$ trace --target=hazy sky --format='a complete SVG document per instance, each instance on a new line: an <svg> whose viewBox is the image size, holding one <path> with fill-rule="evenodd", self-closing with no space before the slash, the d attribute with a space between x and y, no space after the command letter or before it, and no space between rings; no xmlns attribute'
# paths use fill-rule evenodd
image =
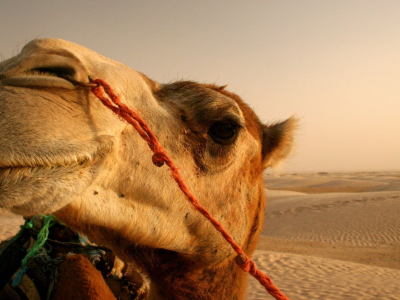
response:
<svg viewBox="0 0 400 300"><path fill-rule="evenodd" d="M51 37L69 40L83 45L146 74L153 79L162 82L184 79L228 85L228 89L238 94L253 107L264 122L275 121L295 115L301 119L301 127L298 133L297 147L293 156L283 167L287 171L381 170L400 169L400 1L375 0L346 1L336 0L259 1L213 0L191 1L187 0L161 1L142 0L110 1L101 0L93 1L40 1L2 0L0 8L0 52L5 59L17 53L27 41L40 37Z"/></svg>

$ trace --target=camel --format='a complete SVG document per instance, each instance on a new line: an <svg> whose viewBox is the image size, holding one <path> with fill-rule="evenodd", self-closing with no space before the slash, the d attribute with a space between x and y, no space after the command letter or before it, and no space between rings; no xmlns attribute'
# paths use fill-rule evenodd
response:
<svg viewBox="0 0 400 300"><path fill-rule="evenodd" d="M135 130L106 108L90 91L90 80L100 78L108 82L126 105L137 111L148 124L179 169L187 185L200 202L224 227L249 256L254 252L263 223L266 202L262 177L263 170L276 165L288 156L292 149L297 120L292 117L282 122L264 124L240 97L220 86L184 81L161 84L130 68L77 44L57 39L37 39L28 43L17 56L0 63L0 207L20 215L52 214L70 228L87 236L91 241L111 249L124 260L132 263L150 279L149 299L244 299L247 274L234 264L235 253L221 236L197 211L193 210L171 177L168 168L154 166L149 148Z"/></svg>

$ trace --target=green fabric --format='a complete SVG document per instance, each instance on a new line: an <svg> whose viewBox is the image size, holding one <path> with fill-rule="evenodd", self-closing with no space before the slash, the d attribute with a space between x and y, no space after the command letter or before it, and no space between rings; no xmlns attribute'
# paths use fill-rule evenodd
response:
<svg viewBox="0 0 400 300"><path fill-rule="evenodd" d="M22 277L25 272L26 272L27 268L26 264L40 252L38 251L43 251L42 248L48 237L49 233L49 229L52 225L56 223L56 219L51 215L40 215L43 219L41 228L37 236L37 239L33 247L29 249L26 255L21 262L21 269L18 273L14 279L12 283L12 287L15 287L19 285ZM25 223L20 232L17 236L23 231L28 229L33 228L33 224L34 216L29 222Z"/></svg>
<svg viewBox="0 0 400 300"><path fill-rule="evenodd" d="M27 254L24 258L21 263L23 268L29 261L29 260L36 256L46 241L48 237L49 232L49 228L54 224L56 223L56 219L51 215L42 215L43 219L43 224L38 234L37 239L34 246L30 249L29 249ZM26 225L25 223L25 228L32 228L33 226L32 222L32 218Z"/></svg>

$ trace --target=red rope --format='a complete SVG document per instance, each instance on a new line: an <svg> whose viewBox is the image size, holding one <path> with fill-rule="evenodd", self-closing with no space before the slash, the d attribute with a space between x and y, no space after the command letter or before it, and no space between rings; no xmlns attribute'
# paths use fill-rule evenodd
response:
<svg viewBox="0 0 400 300"><path fill-rule="evenodd" d="M143 139L147 142L150 148L153 152L152 161L156 166L161 167L164 163L168 165L171 170L172 176L189 201L202 215L206 217L238 254L234 260L242 270L251 274L266 288L267 292L278 300L289 300L273 283L269 277L258 269L254 262L245 254L241 248L225 230L219 222L211 216L209 212L201 205L185 184L177 168L167 154L163 147L159 143L156 137L145 122L141 118L138 113L132 110L127 106L121 102L119 97L115 94L110 86L102 78L91 81L99 86L91 88L94 95L100 99L103 104L125 120L135 128ZM113 103L102 93L101 86L113 102ZM114 102L117 106L113 105Z"/></svg>

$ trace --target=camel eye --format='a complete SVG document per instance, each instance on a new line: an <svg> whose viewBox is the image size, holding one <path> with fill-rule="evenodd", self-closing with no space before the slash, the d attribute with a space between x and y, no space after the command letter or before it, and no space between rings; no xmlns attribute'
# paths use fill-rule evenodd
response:
<svg viewBox="0 0 400 300"><path fill-rule="evenodd" d="M219 121L212 124L208 132L208 134L214 141L218 143L225 144L231 142L236 135L237 131L237 124L235 123L224 121Z"/></svg>

